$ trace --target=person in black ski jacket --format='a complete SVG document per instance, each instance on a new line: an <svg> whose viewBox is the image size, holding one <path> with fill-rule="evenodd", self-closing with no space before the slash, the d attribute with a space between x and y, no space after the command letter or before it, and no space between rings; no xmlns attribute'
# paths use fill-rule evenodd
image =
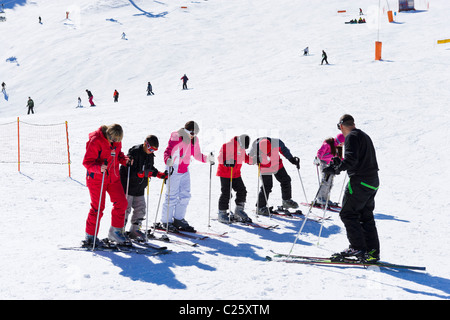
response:
<svg viewBox="0 0 450 320"><path fill-rule="evenodd" d="M342 171L347 171L349 177L349 181L346 188L340 213L340 217L345 226L348 240L350 244L349 248L340 253L333 255L334 259L339 260L343 258L352 256L369 263L378 261L380 253L380 246L378 234L374 218L373 212L375 205L374 199L379 187L378 167L374 145L370 137L361 130L355 127L354 119L350 114L345 114L340 119L338 127L345 136L345 148L344 159L340 161L334 166L329 166L323 170L324 174L338 174Z"/></svg>
<svg viewBox="0 0 450 320"><path fill-rule="evenodd" d="M187 81L189 80L187 76L186 75L185 73L183 77L182 76L180 80L184 81L183 82L183 90L187 90L188 89L187 86Z"/></svg>
<svg viewBox="0 0 450 320"><path fill-rule="evenodd" d="M154 152L158 150L159 144L158 138L152 134L146 137L144 144L136 145L129 149L128 154L131 166L121 166L120 171L120 179L128 200L128 206L125 215L125 220L124 229L132 208L133 214L131 219L130 238L141 240L145 239L145 235L140 231L141 223L145 218L146 210L146 206L144 194L150 177L156 177L163 179L167 179L167 172L159 172L154 166ZM128 169L130 174L128 179Z"/></svg>
<svg viewBox="0 0 450 320"><path fill-rule="evenodd" d="M27 114L30 114L30 111L33 115L34 113L34 101L30 98L32 97L29 97L27 102L28 112Z"/></svg>

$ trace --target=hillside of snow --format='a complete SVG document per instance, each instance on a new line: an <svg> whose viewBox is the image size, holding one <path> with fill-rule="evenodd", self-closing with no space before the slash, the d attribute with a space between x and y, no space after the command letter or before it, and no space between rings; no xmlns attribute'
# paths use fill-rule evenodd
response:
<svg viewBox="0 0 450 320"><path fill-rule="evenodd" d="M148 299L213 300L376 299L450 299L448 216L450 171L447 162L450 132L448 105L450 98L450 43L437 45L437 40L450 38L450 7L447 0L416 0L416 12L398 12L397 0L379 1L367 0L281 1L257 0L159 1L139 0L6 1L0 29L0 82L6 82L6 91L0 95L0 172L2 177L0 209L3 231L0 235L1 248L0 299ZM311 201L319 188L313 159L323 140L339 133L335 125L344 112L354 115L356 126L370 135L376 147L381 185L376 198L375 216L381 243L381 257L383 261L427 267L426 272L371 268L331 267L268 262L264 258L274 252L289 253L303 220L257 217L253 211L257 193L257 167L244 165L241 174L248 190L246 210L255 222L280 226L272 231L237 225L227 226L216 221L220 182L213 166L211 216L209 221L209 165L193 161L190 167L192 197L185 218L200 232L229 232L226 238L209 237L194 247L167 243L173 253L156 257L115 253L66 251L59 248L77 246L83 238L90 201L82 163L88 134L104 124L120 123L124 129L123 152L142 142L149 133L158 136L161 148L156 152L155 167L164 170L163 153L171 133L192 119L199 123L201 151L219 153L220 147L234 136L247 133L253 140L264 135L281 138L293 154L301 159L300 177L294 166L282 159L292 180L293 198L298 202ZM294 255L329 256L348 247L345 229L336 212L324 224L319 242L320 223L308 221L293 250ZM59 157L48 145L52 135L38 126L20 138L36 154L31 162L23 162L19 173L14 162L17 146L16 119L38 125L68 123L71 164L71 179L66 165L38 164ZM152 179L149 192L148 224L154 223L162 180ZM111 218L109 196L98 237L106 238ZM345 173L336 177L330 199L339 203ZM275 180L268 204L275 206L282 204L279 183ZM367 24L350 25L344 22L358 18L361 7ZM382 61L374 61L376 40L382 41ZM27 115L27 97L35 101L35 114ZM96 107L89 107L86 89L92 90ZM320 65L323 49L327 52L330 65ZM186 73L189 90L182 90L180 78ZM386 10L396 11L394 23L388 23ZM145 95L148 81L153 85L154 96ZM120 92L119 103L113 103L113 91ZM81 97L83 108L77 108L77 97ZM303 56L303 48L309 47L310 55ZM322 215L322 210L313 209L313 214Z"/></svg>

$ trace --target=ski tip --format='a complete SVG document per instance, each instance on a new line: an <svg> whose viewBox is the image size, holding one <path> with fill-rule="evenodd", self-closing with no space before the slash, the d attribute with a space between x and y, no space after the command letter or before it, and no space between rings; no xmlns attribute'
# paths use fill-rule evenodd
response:
<svg viewBox="0 0 450 320"><path fill-rule="evenodd" d="M269 256L267 256L265 257L266 261L272 261L273 259Z"/></svg>

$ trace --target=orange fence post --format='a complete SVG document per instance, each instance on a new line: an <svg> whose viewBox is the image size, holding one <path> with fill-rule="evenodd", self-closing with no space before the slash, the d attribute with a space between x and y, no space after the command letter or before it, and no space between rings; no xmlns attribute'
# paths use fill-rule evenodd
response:
<svg viewBox="0 0 450 320"><path fill-rule="evenodd" d="M376 41L375 44L375 60L381 60L382 44L382 42Z"/></svg>
<svg viewBox="0 0 450 320"><path fill-rule="evenodd" d="M387 11L388 19L388 20L391 24L394 20L393 17L393 12L391 11Z"/></svg>

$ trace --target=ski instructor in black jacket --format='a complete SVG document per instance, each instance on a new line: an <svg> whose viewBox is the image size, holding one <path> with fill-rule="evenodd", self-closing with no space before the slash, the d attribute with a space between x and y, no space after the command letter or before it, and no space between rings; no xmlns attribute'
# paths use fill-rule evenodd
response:
<svg viewBox="0 0 450 320"><path fill-rule="evenodd" d="M324 169L323 173L338 174L342 171L347 171L349 177L349 181L346 188L340 213L340 217L346 228L347 236L350 243L349 248L340 253L333 255L334 260L341 260L347 257L355 257L359 260L370 263L374 263L379 260L380 248L378 235L373 213L375 205L374 199L379 187L378 168L375 151L371 138L365 133L355 127L354 118L348 114L344 114L340 119L337 125L345 137L345 148L344 159Z"/></svg>

